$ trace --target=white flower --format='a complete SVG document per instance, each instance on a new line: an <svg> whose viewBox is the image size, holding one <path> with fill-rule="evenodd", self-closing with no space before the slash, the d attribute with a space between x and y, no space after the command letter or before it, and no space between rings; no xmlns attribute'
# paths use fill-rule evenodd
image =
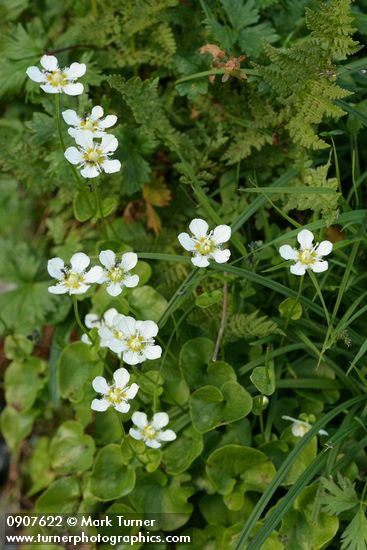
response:
<svg viewBox="0 0 367 550"><path fill-rule="evenodd" d="M220 225L208 234L209 227L206 221L199 219L193 219L189 226L190 230L193 235L192 237L187 233L180 233L177 238L184 249L194 253L194 256L191 260L194 265L198 267L207 267L210 259L214 259L217 263L224 263L228 261L230 257L230 253L229 249L222 249L222 244L228 241L231 236L231 228L226 225Z"/></svg>
<svg viewBox="0 0 367 550"><path fill-rule="evenodd" d="M71 147L67 148L64 154L66 158L69 162L82 168L80 172L83 177L88 178L92 178L96 177L103 171L107 173L113 173L118 172L121 168L121 164L119 160L110 160L108 157L118 148L118 141L114 136L107 134L104 135L101 142L95 142L93 139L93 133L89 131L77 132L75 140L79 148L75 147Z"/></svg>
<svg viewBox="0 0 367 550"><path fill-rule="evenodd" d="M295 437L303 437L312 427L312 425L308 422L293 418L285 415L286 416L282 416L282 419L292 421L292 425L291 429L292 433ZM321 429L318 432L319 435L329 435L327 431Z"/></svg>
<svg viewBox="0 0 367 550"><path fill-rule="evenodd" d="M124 285L128 288L136 287L139 282L139 275L130 275L130 270L136 266L138 259L137 254L130 252L123 254L120 261L118 260L115 253L110 250L105 250L100 253L99 256L100 261L104 267L102 278L98 281L100 284L107 283L107 293L112 296L117 296L122 292Z"/></svg>
<svg viewBox="0 0 367 550"><path fill-rule="evenodd" d="M112 326L113 320L116 315L118 315L118 311L114 308L109 308L104 314L102 320L97 314L91 313L87 314L84 319L84 323L86 327L90 330L94 328L100 329L103 327L109 330ZM86 334L82 334L81 340L88 345L92 344L89 338ZM100 347L108 347L106 343L106 339L101 338L100 343Z"/></svg>
<svg viewBox="0 0 367 550"><path fill-rule="evenodd" d="M176 433L171 429L162 431L161 429L167 425L169 421L168 413L162 412L155 413L150 423L148 422L146 413L140 412L134 412L132 416L132 422L135 424L136 428L130 428L129 433L134 439L141 440L149 447L154 448L158 448L161 446L161 442L168 441L176 440Z"/></svg>
<svg viewBox="0 0 367 550"><path fill-rule="evenodd" d="M115 384L109 385L104 377L98 375L92 382L93 387L96 392L102 395L102 399L93 399L91 406L93 410L102 412L107 410L112 405L118 412L127 413L130 408L128 401L134 398L139 390L139 386L135 383L128 386L130 376L128 372L125 368L120 368L113 373L114 383Z"/></svg>
<svg viewBox="0 0 367 550"><path fill-rule="evenodd" d="M90 263L90 259L85 253L76 253L71 257L70 266L65 266L64 261L60 258L53 258L48 261L47 270L51 277L53 277L59 281L56 285L48 288L49 293L60 294L69 293L70 295L75 294L84 294L89 288L90 284L95 283L101 278L103 272L101 267L99 266L92 267L89 271L86 271Z"/></svg>
<svg viewBox="0 0 367 550"><path fill-rule="evenodd" d="M316 273L325 272L328 268L328 261L322 259L322 257L330 254L333 248L333 244L327 240L321 242L313 245L314 236L312 232L306 229L302 229L298 234L297 239L300 245L300 249L298 250L288 245L284 245L279 248L279 252L282 258L286 260L293 260L295 263L289 268L292 274L301 276L305 274L307 268Z"/></svg>
<svg viewBox="0 0 367 550"><path fill-rule="evenodd" d="M104 112L102 106L94 106L90 114L86 112L81 119L75 111L70 109L66 110L62 113L64 120L71 127L67 130L70 136L75 137L79 131L80 132L89 131L93 133L94 137L103 137L105 134L105 129L111 127L116 123L117 119L116 115L109 115L102 119Z"/></svg>
<svg viewBox="0 0 367 550"><path fill-rule="evenodd" d="M75 96L83 93L84 88L81 83L74 83L74 81L83 76L86 71L86 64L74 62L71 66L60 69L58 65L58 61L56 57L51 55L43 55L40 62L44 70L40 70L37 66L31 66L27 68L26 72L30 79L41 84L41 88L47 93L54 94L63 92L69 95Z"/></svg>
<svg viewBox="0 0 367 550"><path fill-rule="evenodd" d="M130 365L135 365L144 361L147 359L151 360L158 359L162 353L162 348L154 343L154 338L158 332L158 327L156 323L150 320L144 321L138 321L131 317L120 314L114 317L112 327L107 329L104 327L99 328L99 335L103 338L108 348L112 351L123 356L123 361Z"/></svg>

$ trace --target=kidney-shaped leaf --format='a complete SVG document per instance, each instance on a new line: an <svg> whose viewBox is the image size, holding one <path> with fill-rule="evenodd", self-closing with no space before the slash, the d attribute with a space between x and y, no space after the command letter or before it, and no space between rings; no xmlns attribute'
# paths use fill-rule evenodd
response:
<svg viewBox="0 0 367 550"><path fill-rule="evenodd" d="M94 449L95 447L93 438L84 434L83 427L81 424L75 421L67 421L60 426L51 442L50 449L51 463L52 467L56 472L61 474L70 473L80 473L88 469L92 466L93 462Z"/></svg>
<svg viewBox="0 0 367 550"><path fill-rule="evenodd" d="M124 458L121 451L121 446L116 444L111 444L102 448L97 455L90 482L90 488L91 492L98 500L105 501L113 500L129 494L133 490L135 483L135 472L128 464Z"/></svg>

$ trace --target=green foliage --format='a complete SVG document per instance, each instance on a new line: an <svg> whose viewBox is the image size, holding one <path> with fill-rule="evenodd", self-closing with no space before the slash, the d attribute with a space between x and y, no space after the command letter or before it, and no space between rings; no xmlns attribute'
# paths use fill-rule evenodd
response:
<svg viewBox="0 0 367 550"><path fill-rule="evenodd" d="M363 12L366 0L293 1L289 0L130 0L43 2L1 1L0 113L0 328L3 339L1 433L11 453L11 473L5 491L11 511L22 505L41 514L162 515L160 534L194 534L194 548L267 550L343 548L361 550L367 546L364 473L367 469L364 350L366 327L366 189L366 58L353 37L356 28L361 43L367 35ZM139 284L111 297L105 284L94 284L76 299L47 292L53 281L47 272L47 261L56 256L68 263L75 252L85 252L96 267L102 250L138 253ZM63 149L75 145L64 120L55 120L57 110L74 109L80 118L98 104L119 122L107 130L118 138L118 149L110 156L121 161L121 171L85 180L65 159ZM110 348L109 338L126 339L122 330L99 331L98 324L110 308L139 320L155 321L159 326L153 343L162 348L161 357L132 366ZM230 260L222 265L211 258L209 268L193 268L190 252L182 249L177 238L195 217L207 220L210 232L221 224L231 225ZM86 63L83 95L48 95L25 75L44 53L55 54L62 68L77 62ZM313 231L315 248L309 253L313 260L323 239L333 242L326 271L313 273L309 265L303 279L293 275L278 248L287 242L293 246L302 227ZM114 399L127 398L113 387L115 370L126 366L132 383L140 387L125 413L118 412ZM167 412L170 421L155 434L142 427L145 440L134 432L137 411L145 413L150 422L157 412ZM100 375L111 386L106 395L93 390ZM86 341L85 328L91 312L99 318ZM149 345L152 339L141 336L125 345ZM95 399L108 399L107 411L96 411ZM165 442L165 429L173 430L177 438ZM160 439L160 447L149 447L149 437Z"/></svg>
<svg viewBox="0 0 367 550"><path fill-rule="evenodd" d="M282 334L282 330L278 326L278 324L267 317L263 315L259 315L260 311L256 310L249 314L244 314L240 313L232 315L227 326L226 335L226 339L229 343L240 339L251 340L259 339L274 334Z"/></svg>

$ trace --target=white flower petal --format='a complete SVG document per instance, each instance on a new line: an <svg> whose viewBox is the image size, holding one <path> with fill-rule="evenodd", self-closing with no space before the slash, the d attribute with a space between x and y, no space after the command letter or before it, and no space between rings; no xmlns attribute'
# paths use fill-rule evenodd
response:
<svg viewBox="0 0 367 550"><path fill-rule="evenodd" d="M62 116L66 124L73 126L79 126L81 120L80 118L75 111L71 109L68 109L62 112Z"/></svg>
<svg viewBox="0 0 367 550"><path fill-rule="evenodd" d="M90 286L85 284L81 284L76 288L72 288L69 290L69 294L71 295L75 294L76 295L82 294L88 291L89 287Z"/></svg>
<svg viewBox="0 0 367 550"><path fill-rule="evenodd" d="M123 332L126 336L130 336L135 334L136 330L136 322L134 318L133 317L121 315L119 317L117 321L117 326L119 330Z"/></svg>
<svg viewBox="0 0 367 550"><path fill-rule="evenodd" d="M109 282L111 283L107 286L106 290L109 295L113 297L119 296L122 292L122 288L120 283Z"/></svg>
<svg viewBox="0 0 367 550"><path fill-rule="evenodd" d="M298 256L298 251L290 246L291 245L282 245L279 249L279 253L282 258L286 260L297 260Z"/></svg>
<svg viewBox="0 0 367 550"><path fill-rule="evenodd" d="M222 250L218 249L216 251L215 249L211 255L216 262L219 263L223 263L227 262L230 258L231 253L229 249L226 249Z"/></svg>
<svg viewBox="0 0 367 550"><path fill-rule="evenodd" d="M94 266L86 273L84 278L86 283L97 283L103 274L103 270L102 267L98 266Z"/></svg>
<svg viewBox="0 0 367 550"><path fill-rule="evenodd" d="M328 268L328 261L324 260L326 261L316 261L310 266L312 271L316 273L320 273L326 271Z"/></svg>
<svg viewBox="0 0 367 550"><path fill-rule="evenodd" d="M73 255L70 260L71 267L73 272L80 273L81 273L88 267L90 263L90 258L84 253L80 252Z"/></svg>
<svg viewBox="0 0 367 550"><path fill-rule="evenodd" d="M133 275L131 276L125 276L123 283L127 288L131 288L136 287L139 283L139 276L137 275Z"/></svg>
<svg viewBox="0 0 367 550"><path fill-rule="evenodd" d="M95 122L103 116L104 112L102 107L97 105L93 107L91 112L90 119L91 120Z"/></svg>
<svg viewBox="0 0 367 550"><path fill-rule="evenodd" d="M79 83L74 83L76 84L66 84L66 85L62 87L63 92L68 95L73 96L81 95L83 93L84 89L84 88L83 84Z"/></svg>
<svg viewBox="0 0 367 550"><path fill-rule="evenodd" d="M56 71L58 68L58 61L56 57L52 55L43 55L40 60L40 65L41 63L42 67L48 71Z"/></svg>
<svg viewBox="0 0 367 550"><path fill-rule="evenodd" d="M298 421L293 424L291 428L292 434L296 437L302 437L310 430L311 426L311 425L305 422L301 421Z"/></svg>
<svg viewBox="0 0 367 550"><path fill-rule="evenodd" d="M128 384L130 377L130 375L126 368L119 368L114 372L113 376L116 387L123 389Z"/></svg>
<svg viewBox="0 0 367 550"><path fill-rule="evenodd" d="M27 68L26 73L31 80L35 82L40 83L45 81L45 76L43 72L41 72L39 68L35 66L31 66Z"/></svg>
<svg viewBox="0 0 367 550"><path fill-rule="evenodd" d="M54 294L64 294L68 292L68 289L63 285L65 284L61 283L60 284L48 287L48 292Z"/></svg>
<svg viewBox="0 0 367 550"><path fill-rule="evenodd" d="M109 159L105 159L101 165L105 173L115 173L120 171L121 169L121 165L120 161L116 159L111 160Z"/></svg>
<svg viewBox="0 0 367 550"><path fill-rule="evenodd" d="M160 431L158 434L158 439L162 441L172 441L176 439L176 433L172 430L168 429L170 430Z"/></svg>
<svg viewBox="0 0 367 550"><path fill-rule="evenodd" d="M159 430L164 427L169 423L169 417L167 413L163 412L159 412L154 414L151 424L157 430Z"/></svg>
<svg viewBox="0 0 367 550"><path fill-rule="evenodd" d="M109 348L112 351L117 354L120 354L121 352L125 352L126 348L126 345L124 341L114 338L109 341L105 343Z"/></svg>
<svg viewBox="0 0 367 550"><path fill-rule="evenodd" d="M146 358L150 360L154 360L160 358L162 354L162 349L160 346L156 345L154 346L147 346L143 351L144 354Z"/></svg>
<svg viewBox="0 0 367 550"><path fill-rule="evenodd" d="M81 341L86 344L89 345L93 344L92 343L87 335L88 334L83 334L81 337Z"/></svg>
<svg viewBox="0 0 367 550"><path fill-rule="evenodd" d="M112 331L105 325L101 325L101 326L98 330L98 334L100 338L107 342L108 341L112 340L114 337L114 335Z"/></svg>
<svg viewBox="0 0 367 550"><path fill-rule="evenodd" d="M130 428L129 432L130 436L137 440L141 440L142 439L142 435L140 431L133 428Z"/></svg>
<svg viewBox="0 0 367 550"><path fill-rule="evenodd" d="M320 435L324 435L327 436L330 434L325 430L322 429L318 431L319 436Z"/></svg>
<svg viewBox="0 0 367 550"><path fill-rule="evenodd" d="M208 224L205 220L197 218L192 220L189 226L189 228L191 232L194 236L198 238L206 236L209 228Z"/></svg>
<svg viewBox="0 0 367 550"><path fill-rule="evenodd" d="M91 406L92 409L99 412L103 412L107 410L110 406L111 405L109 401L106 399L93 399Z"/></svg>
<svg viewBox="0 0 367 550"><path fill-rule="evenodd" d="M139 389L139 386L135 383L134 383L127 389L126 394L126 396L128 400L129 400L133 399L136 395Z"/></svg>
<svg viewBox="0 0 367 550"><path fill-rule="evenodd" d="M137 253L129 252L124 254L123 253L120 264L122 268L126 271L130 271L131 270L136 266L138 259Z"/></svg>
<svg viewBox="0 0 367 550"><path fill-rule="evenodd" d="M90 165L92 166L87 166L80 171L80 174L85 178L89 179L97 177L101 174L100 173L95 165Z"/></svg>
<svg viewBox="0 0 367 550"><path fill-rule="evenodd" d="M151 448L160 448L161 446L160 442L158 440L154 439L146 439L145 442L146 445Z"/></svg>
<svg viewBox="0 0 367 550"><path fill-rule="evenodd" d="M114 405L115 410L121 413L126 413L130 410L130 406L128 403L124 402Z"/></svg>
<svg viewBox="0 0 367 550"><path fill-rule="evenodd" d="M143 429L148 424L147 415L144 413L139 411L135 411L137 412L134 412L131 418L132 421L138 428Z"/></svg>
<svg viewBox="0 0 367 550"><path fill-rule="evenodd" d="M142 336L147 339L154 338L158 333L159 328L157 324L153 321L149 320L145 321L138 321L136 325L141 335Z"/></svg>
<svg viewBox="0 0 367 550"><path fill-rule="evenodd" d="M86 315L84 321L86 327L90 329L95 328L99 328L100 324L100 320L98 315L93 313L90 313Z"/></svg>
<svg viewBox="0 0 367 550"><path fill-rule="evenodd" d="M296 419L292 417L285 415L284 414L281 418L285 420L288 420L294 422L298 422L298 419Z"/></svg>
<svg viewBox="0 0 367 550"><path fill-rule="evenodd" d="M62 91L60 86L53 86L50 84L42 84L41 83L40 88L47 93L52 94L57 94L62 92L60 91Z"/></svg>
<svg viewBox="0 0 367 550"><path fill-rule="evenodd" d="M300 231L297 235L297 239L300 245L302 250L312 248L313 240L314 240L314 236L312 232L306 229Z"/></svg>
<svg viewBox="0 0 367 550"><path fill-rule="evenodd" d="M129 350L123 352L123 359L126 364L131 365L135 365L140 363L144 361L144 357L142 357L140 353L136 352L133 351L129 349Z"/></svg>
<svg viewBox="0 0 367 550"><path fill-rule="evenodd" d="M112 325L115 318L118 314L118 311L114 308L109 308L104 314L103 318L106 324L110 326Z"/></svg>
<svg viewBox="0 0 367 550"><path fill-rule="evenodd" d="M81 132L78 132L75 138L76 143L82 147L84 149L94 148L93 135L93 133L89 131L85 131Z"/></svg>
<svg viewBox="0 0 367 550"><path fill-rule="evenodd" d="M109 115L99 122L100 127L103 128L108 128L116 124L117 120L117 116L113 115Z"/></svg>
<svg viewBox="0 0 367 550"><path fill-rule="evenodd" d="M181 245L185 250L190 251L194 251L195 249L195 241L190 237L188 233L183 232L178 235L178 239Z"/></svg>
<svg viewBox="0 0 367 550"><path fill-rule="evenodd" d="M300 262L296 262L295 264L290 267L290 272L295 275L301 276L305 274L306 270L305 266Z"/></svg>
<svg viewBox="0 0 367 550"><path fill-rule="evenodd" d="M83 156L79 149L73 146L66 149L64 155L67 160L74 165L79 165L77 164L83 163Z"/></svg>
<svg viewBox="0 0 367 550"><path fill-rule="evenodd" d="M116 260L116 254L111 250L102 250L99 255L99 259L102 265L106 267L109 271L111 269L115 266Z"/></svg>
<svg viewBox="0 0 367 550"><path fill-rule="evenodd" d="M115 136L114 136L110 134L107 134L103 136L101 144L101 148L103 152L112 152L116 150L118 146L118 141Z"/></svg>
<svg viewBox="0 0 367 550"><path fill-rule="evenodd" d="M65 69L64 71L67 76L68 79L74 80L81 77L85 74L86 70L86 64L82 63L75 62L70 65L70 67Z"/></svg>
<svg viewBox="0 0 367 550"><path fill-rule="evenodd" d="M321 256L325 256L330 254L333 248L333 244L330 241L326 240L320 243L316 250L316 252L319 257Z"/></svg>
<svg viewBox="0 0 367 550"><path fill-rule="evenodd" d="M64 275L62 271L65 267L64 261L60 258L56 257L49 260L47 266L47 270L50 276L54 278L59 280L64 278Z"/></svg>
<svg viewBox="0 0 367 550"><path fill-rule="evenodd" d="M230 240L231 234L231 230L230 226L226 225L219 225L214 229L213 234L214 243L217 244L221 244L226 242Z"/></svg>
<svg viewBox="0 0 367 550"><path fill-rule="evenodd" d="M191 261L195 266L204 268L205 267L209 266L209 262L206 256L203 256L199 254L196 254L191 260Z"/></svg>
<svg viewBox="0 0 367 550"><path fill-rule="evenodd" d="M93 379L92 384L93 388L96 392L101 394L104 395L108 394L110 388L105 378L101 376L98 376Z"/></svg>

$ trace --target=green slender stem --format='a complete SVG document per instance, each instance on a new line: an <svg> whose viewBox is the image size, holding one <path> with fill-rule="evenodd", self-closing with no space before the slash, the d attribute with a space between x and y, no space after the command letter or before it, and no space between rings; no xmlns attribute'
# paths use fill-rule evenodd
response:
<svg viewBox="0 0 367 550"><path fill-rule="evenodd" d="M318 295L324 311L325 317L327 324L331 331L330 324L330 315L324 300L321 289L317 280L317 279L313 273L313 272L309 271L309 274L312 282Z"/></svg>
<svg viewBox="0 0 367 550"><path fill-rule="evenodd" d="M65 143L63 137L61 125L60 112L60 96L59 94L55 94L55 104L56 120L58 133L61 146L61 147L64 153L66 148Z"/></svg>
<svg viewBox="0 0 367 550"><path fill-rule="evenodd" d="M97 8L97 0L91 0L91 6L92 14L94 18L97 18L98 13Z"/></svg>
<svg viewBox="0 0 367 550"><path fill-rule="evenodd" d="M159 380L159 377L164 365L173 339L179 327L183 321L196 306L193 305L187 309L183 314L175 325L174 329L171 333L164 352L158 371L158 376L157 381ZM157 404L158 396L157 392L158 386L158 382L155 388L153 399L153 415L157 410ZM177 406L183 410L181 406L176 402Z"/></svg>
<svg viewBox="0 0 367 550"><path fill-rule="evenodd" d="M103 208L98 188L98 184L96 182L93 184L93 188L95 196L96 202L101 220L102 230L104 237L107 241L108 237L107 225L106 223L103 212Z"/></svg>
<svg viewBox="0 0 367 550"><path fill-rule="evenodd" d="M168 304L166 309L163 313L158 321L158 326L162 327L176 308L186 293L189 287L199 276L200 268L196 268L192 270L174 294Z"/></svg>
<svg viewBox="0 0 367 550"><path fill-rule="evenodd" d="M77 324L83 333L86 334L92 345L96 345L96 341L91 334L86 328L83 324L80 318L78 307L78 303L77 298L74 294L73 299L73 303L74 313ZM110 366L106 361L99 351L98 350L98 355L101 360L105 366L111 376L113 372Z"/></svg>
<svg viewBox="0 0 367 550"><path fill-rule="evenodd" d="M304 276L302 275L300 279L299 287L297 296L290 311L287 316L285 327L285 333L286 331L289 323L292 317L292 315L297 304L298 304L300 296L302 292L303 284L304 280Z"/></svg>
<svg viewBox="0 0 367 550"><path fill-rule="evenodd" d="M176 85L185 82L213 75L219 75L228 73L228 69L221 68L223 69L213 69L192 74L181 78L175 82ZM246 67L241 67L241 71L249 75L260 76L259 72L253 69L250 69Z"/></svg>

